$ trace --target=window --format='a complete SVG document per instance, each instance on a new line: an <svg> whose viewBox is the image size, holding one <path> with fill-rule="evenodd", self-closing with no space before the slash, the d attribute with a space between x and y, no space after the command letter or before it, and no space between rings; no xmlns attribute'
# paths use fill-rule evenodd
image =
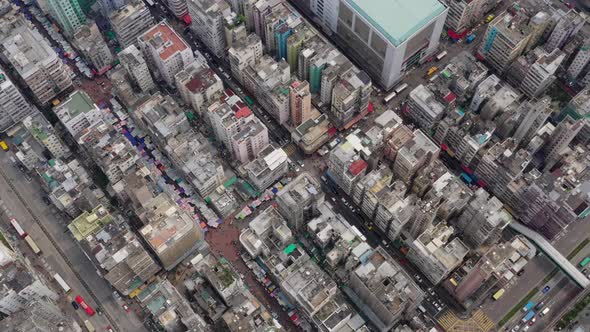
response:
<svg viewBox="0 0 590 332"><path fill-rule="evenodd" d="M353 13L346 5L341 5L340 7L339 14L339 18L350 27L352 27Z"/></svg>

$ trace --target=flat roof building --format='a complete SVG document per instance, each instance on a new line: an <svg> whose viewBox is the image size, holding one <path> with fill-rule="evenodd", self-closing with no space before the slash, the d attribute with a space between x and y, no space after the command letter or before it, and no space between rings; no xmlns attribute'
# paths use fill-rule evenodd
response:
<svg viewBox="0 0 590 332"><path fill-rule="evenodd" d="M158 73L164 80L167 84L171 86L175 84L174 76L194 61L194 56L191 47L170 27L166 21L162 21L141 34L138 38L139 45L148 61L152 65L157 68Z"/></svg>
<svg viewBox="0 0 590 332"><path fill-rule="evenodd" d="M25 25L21 25L11 29L8 34L4 34L1 38L0 43L1 50L5 58L13 67L22 80L31 90L35 99L42 104L46 104L58 95L72 86L71 75L71 71L69 67L65 65L43 36L37 31Z"/></svg>
<svg viewBox="0 0 590 332"><path fill-rule="evenodd" d="M143 212L139 217L146 224L139 232L157 256L165 269L169 271L177 265L203 244L203 234L200 228L191 215L187 211L183 211L172 199L168 194L161 193L147 203Z"/></svg>
<svg viewBox="0 0 590 332"><path fill-rule="evenodd" d="M434 53L439 44L439 40L447 14L448 9L443 3L436 0L424 0L414 1L410 4L400 1L376 0L371 1L351 0L325 0L321 1L313 1L308 5L304 4L300 5L309 8L320 20L324 26L336 34L335 41L345 46L349 54L363 64L363 68L382 86L387 89L392 88L401 78L406 70L426 57Z"/></svg>

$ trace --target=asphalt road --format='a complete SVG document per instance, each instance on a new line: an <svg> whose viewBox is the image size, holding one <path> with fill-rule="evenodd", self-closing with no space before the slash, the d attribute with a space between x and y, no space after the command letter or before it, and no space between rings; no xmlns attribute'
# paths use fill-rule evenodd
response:
<svg viewBox="0 0 590 332"><path fill-rule="evenodd" d="M133 312L127 314L121 304L113 298L113 288L101 277L97 274L97 270L67 230L66 226L69 220L65 220L58 214L54 214L51 207L44 204L40 197L45 195L39 185L27 182L22 173L12 165L8 157L11 152L6 153L2 152L0 156L0 197L22 226L31 236L42 250L42 255L52 270L60 274L73 290L68 296L68 304L75 295L80 294L90 305L96 309L100 308L104 314L91 317L90 319L96 329L103 330L110 326L117 331L146 331L142 323ZM78 315L81 320L88 319L81 309L74 313L67 309L73 316ZM73 309L71 305L65 306Z"/></svg>
<svg viewBox="0 0 590 332"><path fill-rule="evenodd" d="M511 283L503 297L496 301L489 300L484 304L482 309L490 318L496 322L500 321L508 311L509 311L534 287L544 287L542 284L543 279L552 272L556 265L543 255L539 255L531 260L524 268L525 272L523 275ZM566 256L590 235L590 223L588 219L584 219L573 224L553 243L554 247ZM590 245L589 245L571 260L573 264L577 264L582 256L590 254ZM563 291L550 294L557 299L561 298L570 292L570 287L564 287ZM557 314L557 310L553 310L548 318ZM572 287L577 287L571 280Z"/></svg>

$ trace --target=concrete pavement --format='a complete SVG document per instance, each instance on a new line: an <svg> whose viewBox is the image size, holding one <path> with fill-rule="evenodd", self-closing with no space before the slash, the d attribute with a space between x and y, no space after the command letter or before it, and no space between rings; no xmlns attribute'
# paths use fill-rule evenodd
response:
<svg viewBox="0 0 590 332"><path fill-rule="evenodd" d="M72 289L71 297L80 294L94 309L101 309L104 314L95 316L90 319L97 329L105 329L110 325L117 331L147 331L134 313L128 313L113 299L113 289L108 282L98 275L96 269L64 227L70 220L64 220L58 215L53 214L50 207L46 205L41 199L45 194L37 184L27 182L21 173L13 166L9 159L10 152L0 154L0 196L10 210L39 246L51 269L60 274ZM82 310L77 310L83 319L87 319Z"/></svg>

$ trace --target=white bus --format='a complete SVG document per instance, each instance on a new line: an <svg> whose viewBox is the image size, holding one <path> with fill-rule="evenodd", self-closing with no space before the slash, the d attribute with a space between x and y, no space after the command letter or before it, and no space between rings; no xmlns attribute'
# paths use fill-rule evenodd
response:
<svg viewBox="0 0 590 332"><path fill-rule="evenodd" d="M392 99L396 97L397 94L396 91L392 91L392 92L388 94L388 95L384 97L383 102L385 104L389 103Z"/></svg>
<svg viewBox="0 0 590 332"><path fill-rule="evenodd" d="M11 224L21 238L25 238L27 235L27 234L20 225L15 218L11 218L10 221Z"/></svg>
<svg viewBox="0 0 590 332"><path fill-rule="evenodd" d="M60 275L56 273L54 276L53 276L56 281L61 287L64 291L66 293L68 293L71 289L69 286Z"/></svg>
<svg viewBox="0 0 590 332"><path fill-rule="evenodd" d="M447 55L447 51L444 51L440 53L436 56L437 61L439 61Z"/></svg>
<svg viewBox="0 0 590 332"><path fill-rule="evenodd" d="M41 252L41 250L40 249L29 235L26 235L24 239L35 254L40 254Z"/></svg>
<svg viewBox="0 0 590 332"><path fill-rule="evenodd" d="M405 90L408 86L408 84L406 83L402 83L404 84L399 85L395 88L395 92L398 94Z"/></svg>

